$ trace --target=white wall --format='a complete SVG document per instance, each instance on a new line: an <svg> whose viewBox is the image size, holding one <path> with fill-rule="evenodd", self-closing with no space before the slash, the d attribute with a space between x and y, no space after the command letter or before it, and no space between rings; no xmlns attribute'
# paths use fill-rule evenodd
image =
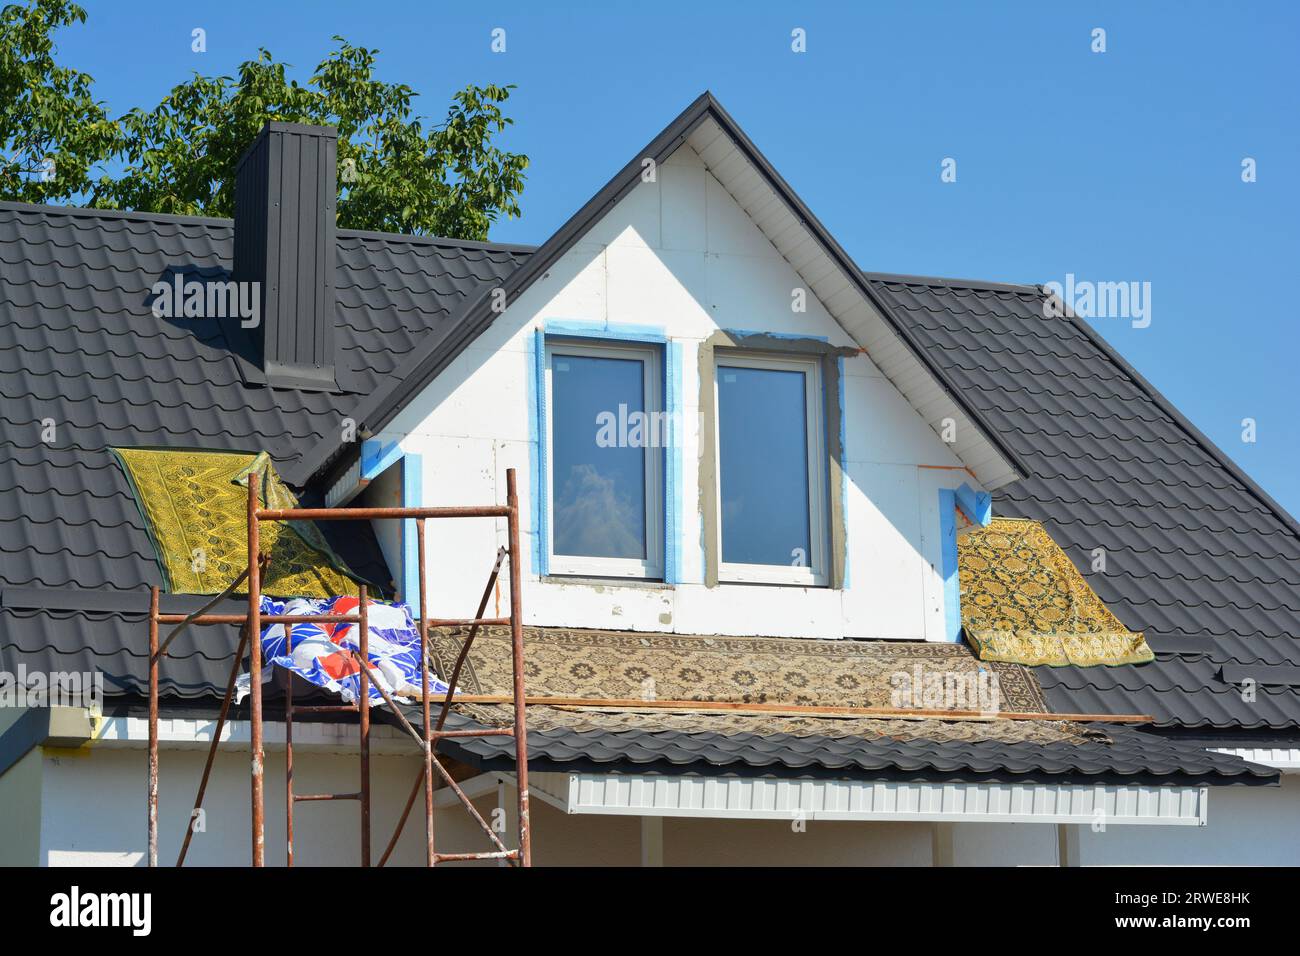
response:
<svg viewBox="0 0 1300 956"><path fill-rule="evenodd" d="M1116 827L1100 833L1084 827L1080 832L1079 846L1082 865L1148 865L1181 866L1231 863L1247 865L1300 866L1300 775L1283 773L1281 787L1217 787L1210 790L1208 826L1200 828Z"/></svg>
<svg viewBox="0 0 1300 956"><path fill-rule="evenodd" d="M1077 827L1079 859L1072 865L1093 866L1300 865L1300 776L1284 773L1281 787L1253 787L1231 786L1210 788L1208 822L1205 827L1177 826L1113 826L1100 832L1087 825ZM955 865L1058 865L1058 843L1056 826L1032 824L959 824L953 828Z"/></svg>
<svg viewBox="0 0 1300 956"><path fill-rule="evenodd" d="M89 748L75 750L37 749L0 777L0 863L11 865L141 865L146 847L145 808L146 758L144 749ZM1295 864L1300 861L1300 777L1286 774L1281 788L1212 787L1207 827L1114 826L1102 833L1079 827L1082 865ZM666 865L930 865L933 858L930 824L809 821L801 832L785 822L667 818L663 825L663 857ZM640 817L566 814L533 797L533 851L536 865L638 865L641 851ZM250 857L248 752L230 749L219 754L207 797L206 832L196 834L188 861L194 865L247 865ZM1057 865L1057 828L1050 824L957 824L951 827L954 865ZM302 865L356 865L359 859L359 805L349 802L298 804L295 817L296 862ZM160 863L174 863L205 758L205 751L163 749L160 764ZM419 766L416 756L372 755L373 859L381 855ZM357 778L357 755L295 750L295 787L298 793L355 790ZM283 751L269 751L265 781L266 859L269 866L284 864ZM437 846L441 852L490 850L487 839L458 804L436 811ZM393 865L423 865L422 803L418 802L392 861ZM507 845L514 846L514 790L503 793ZM496 789L474 800L479 812L490 820L498 799Z"/></svg>
<svg viewBox="0 0 1300 956"><path fill-rule="evenodd" d="M141 749L88 748L75 751L32 751L37 770L44 766L44 789L24 797L23 806L30 808L29 832L39 835L39 854L33 838L30 859L0 850L0 864L11 865L92 866L143 866L146 849L146 752ZM247 751L229 750L218 754L205 800L207 832L194 834L186 866L248 866L250 861L250 801ZM595 818L578 821L536 800L533 804L535 861L540 865L615 865L638 861L638 821ZM295 865L356 866L359 862L359 804L354 801L297 804L295 811ZM174 865L206 757L206 750L162 750L160 758L159 865ZM418 757L372 755L372 860L378 863L419 768ZM295 748L295 789L297 793L354 791L357 787L357 754L313 753ZM268 751L264 781L266 862L271 867L285 864L285 793L282 751ZM476 852L494 849L460 803L435 810L436 847L442 852ZM424 862L423 796L419 796L389 866L422 866ZM16 793L31 775L21 764L0 777L0 794ZM506 789L504 818L509 829L503 840L515 847L515 791ZM478 812L491 821L498 795L495 790L474 800Z"/></svg>
<svg viewBox="0 0 1300 956"><path fill-rule="evenodd" d="M147 845L146 808L147 758L144 749L89 748L45 751L41 797L40 862L49 865L142 865ZM251 858L249 757L246 750L219 752L205 799L206 831L194 835L186 865L248 866ZM295 810L295 863L302 865L359 865L359 803L353 801L299 803ZM162 750L160 756L159 865L174 866L203 769L206 750ZM372 755L372 848L375 862L384 849L419 768L418 757ZM359 757L354 754L315 753L295 748L295 790L299 793L356 791ZM266 864L285 864L285 801L283 752L267 752L264 785ZM414 811L392 862L409 865L423 861L423 814Z"/></svg>
<svg viewBox="0 0 1300 956"><path fill-rule="evenodd" d="M29 752L0 776L0 866L34 866L41 862L39 837L41 825L43 760L39 747Z"/></svg>
<svg viewBox="0 0 1300 956"><path fill-rule="evenodd" d="M1297 865L1300 861L1300 776L1285 775L1282 788L1212 787L1208 826L1113 826L1101 834L1079 826L1081 866L1121 865L1168 866L1189 865ZM932 826L924 823L809 821L801 832L781 820L738 821L668 817L663 820L663 857L665 865L814 866L931 866L933 859ZM533 852L536 865L638 865L640 860L640 818L633 816L569 815L535 798L533 802ZM953 824L953 864L957 866L1058 866L1058 830L1054 824ZM453 808L439 817L442 837L479 850L472 822ZM497 802L493 795L476 802L486 814Z"/></svg>
<svg viewBox="0 0 1300 956"><path fill-rule="evenodd" d="M529 394L534 387L535 331L554 321L659 327L682 348L684 412L681 569L684 582L672 587L563 581L526 574L525 612L529 624L678 632L944 640L937 489L974 483L953 454L864 354L844 360L847 586L841 590L740 585L705 588L699 492L698 347L719 328L824 338L833 346L857 347L818 300L809 297L805 314L791 312L791 291L806 285L687 146L659 168L658 182L640 184L395 419L379 441L400 440L405 452L423 455L423 504L477 504L505 500L505 468L519 469L527 573L536 539L531 510L530 461L536 460ZM441 615L470 615L498 545L505 543L504 522L464 521L430 524L431 601Z"/></svg>

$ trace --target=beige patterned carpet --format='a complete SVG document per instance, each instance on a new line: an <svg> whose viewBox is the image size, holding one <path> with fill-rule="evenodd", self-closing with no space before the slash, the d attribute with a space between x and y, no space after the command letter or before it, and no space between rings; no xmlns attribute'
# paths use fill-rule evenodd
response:
<svg viewBox="0 0 1300 956"><path fill-rule="evenodd" d="M979 662L965 645L901 642L675 635L554 628L525 628L525 679L529 696L734 702L852 707L898 707L895 692L900 683L938 674L971 680L983 672L996 674L1001 712L1040 713L1049 709L1033 673L1021 665ZM1059 721L906 719L700 712L681 710L530 706L530 726L535 729L673 730L842 737L1049 742L1106 739L1095 731ZM479 631L458 684L461 693L509 695L512 684L509 629L485 628ZM454 627L433 633L434 662L440 675L449 676L468 630ZM457 709L489 724L509 723L509 706L464 704ZM979 709L938 705L932 709Z"/></svg>

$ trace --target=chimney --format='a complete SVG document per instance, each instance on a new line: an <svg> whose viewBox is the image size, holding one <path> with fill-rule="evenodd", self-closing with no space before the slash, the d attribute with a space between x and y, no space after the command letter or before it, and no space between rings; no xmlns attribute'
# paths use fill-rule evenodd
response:
<svg viewBox="0 0 1300 956"><path fill-rule="evenodd" d="M260 342L261 363L268 385L323 390L336 389L334 345L334 273L336 253L336 129L329 127L269 121L236 167L234 281L258 283L259 327L250 329L254 347Z"/></svg>

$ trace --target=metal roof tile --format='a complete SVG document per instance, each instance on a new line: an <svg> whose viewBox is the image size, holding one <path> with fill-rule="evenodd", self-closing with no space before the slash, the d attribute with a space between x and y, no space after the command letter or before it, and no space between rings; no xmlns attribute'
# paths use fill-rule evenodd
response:
<svg viewBox="0 0 1300 956"><path fill-rule="evenodd" d="M1111 741L1079 744L1037 744L1020 741L949 741L885 738L834 738L780 734L723 734L708 730L709 716L699 715L700 731L529 730L528 738L530 765L563 771L575 766L607 766L610 771L640 769L674 773L785 769L830 772L838 775L962 779L1012 782L1053 779L1145 778L1155 782L1264 783L1276 780L1276 772L1187 743L1123 727L1105 727ZM509 767L513 759L513 740L498 738L449 738L442 748L462 760L485 767ZM471 720L457 716L457 726L476 726Z"/></svg>
<svg viewBox="0 0 1300 956"><path fill-rule="evenodd" d="M1127 627L1145 631L1154 648L1179 647L1178 654L1160 653L1152 664L1112 668L1036 670L1054 709L1101 713L1150 713L1163 725L1279 728L1300 726L1300 696L1291 688L1263 688L1252 703L1222 678L1222 661L1300 661L1300 538L1294 521L1246 478L1078 319L1044 317L1042 292L1010 294L946 280L868 276L876 289L990 421L997 422L1031 474L995 493L995 513L1042 520L1079 568L1089 568L1093 548L1107 549L1107 571L1087 579ZM1194 638L1203 640L1205 651L1183 651Z"/></svg>
<svg viewBox="0 0 1300 956"><path fill-rule="evenodd" d="M348 413L365 394L332 394L248 386L216 320L167 321L153 317L146 298L153 283L173 269L199 277L226 278L233 251L233 224L214 220L178 221L172 217L4 204L0 208L0 446L0 585L101 588L118 591L158 582L157 562L124 479L106 451L109 446L151 444L237 450L267 449L282 467L322 439L331 422ZM336 322L340 351L366 392L392 369L398 353L449 322L452 309L483 283L512 271L527 251L343 233L339 238ZM90 618L78 611L37 614L0 608L0 657L9 661L53 655L62 661L112 659L111 671L144 679L136 658L123 650L140 645L143 624L115 615ZM212 694L225 686L225 671L200 669L174 677L178 695ZM350 544L358 568L383 565L372 535ZM46 418L56 422L56 441L47 445L40 434Z"/></svg>

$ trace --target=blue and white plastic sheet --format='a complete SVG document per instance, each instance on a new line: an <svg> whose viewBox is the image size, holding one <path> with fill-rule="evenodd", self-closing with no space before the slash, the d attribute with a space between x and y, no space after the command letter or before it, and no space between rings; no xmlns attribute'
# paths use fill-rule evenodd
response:
<svg viewBox="0 0 1300 956"><path fill-rule="evenodd" d="M359 696L360 670L356 655L360 650L359 625L352 623L301 623L292 625L292 650L287 647L284 624L269 624L262 629L261 646L266 664L283 668L313 684L338 694L347 703L355 702ZM418 629L406 604L368 601L370 699L372 703L383 704L379 686L395 698L418 699L421 695L420 643ZM361 604L356 596L342 596L325 599L301 598L280 601L262 595L261 612L267 615L356 615ZM430 694L446 694L449 686L434 674L431 665L429 685ZM244 673L237 681L237 702L249 691L250 677ZM268 680L271 673L269 665L265 672Z"/></svg>

